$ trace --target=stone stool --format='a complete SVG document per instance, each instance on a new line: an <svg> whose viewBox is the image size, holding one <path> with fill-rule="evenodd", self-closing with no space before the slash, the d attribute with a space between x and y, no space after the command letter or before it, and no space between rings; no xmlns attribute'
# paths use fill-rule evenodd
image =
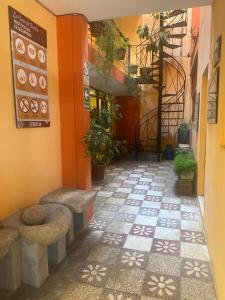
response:
<svg viewBox="0 0 225 300"><path fill-rule="evenodd" d="M96 191L77 190L70 188L61 188L41 198L40 201L42 204L51 203L56 203L61 204L69 208L73 214L73 226L70 227L68 238L68 243L72 242L74 238L74 231L76 233L83 229L88 222L92 219L93 215L93 203L96 197L97 193Z"/></svg>
<svg viewBox="0 0 225 300"><path fill-rule="evenodd" d="M65 237L71 225L72 217L70 210L62 205L53 204L45 205L46 211L46 220L44 224L40 225L26 225L20 220L21 213L19 212L10 217L3 222L4 226L17 229L21 236L21 246L22 262L23 282L26 284L36 287L40 287L41 285L49 275L48 264L58 264L63 260L66 254Z"/></svg>
<svg viewBox="0 0 225 300"><path fill-rule="evenodd" d="M22 282L21 260L21 256L19 242L18 233L16 230L8 229L2 229L0 232L0 289L6 289L12 291L17 290L20 286Z"/></svg>

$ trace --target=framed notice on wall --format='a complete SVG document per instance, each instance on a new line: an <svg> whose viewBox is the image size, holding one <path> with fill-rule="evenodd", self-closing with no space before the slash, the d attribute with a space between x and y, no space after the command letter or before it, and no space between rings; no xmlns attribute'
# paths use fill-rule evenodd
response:
<svg viewBox="0 0 225 300"><path fill-rule="evenodd" d="M38 25L11 7L9 7L9 20L11 44L12 67L13 71L16 119L17 128L22 128L45 127L50 127L49 110L48 87L47 56L47 32Z"/></svg>
<svg viewBox="0 0 225 300"><path fill-rule="evenodd" d="M219 84L219 78L220 70L218 66L214 71L209 83L208 94L208 123L211 124L215 124L217 123L218 115L218 102Z"/></svg>

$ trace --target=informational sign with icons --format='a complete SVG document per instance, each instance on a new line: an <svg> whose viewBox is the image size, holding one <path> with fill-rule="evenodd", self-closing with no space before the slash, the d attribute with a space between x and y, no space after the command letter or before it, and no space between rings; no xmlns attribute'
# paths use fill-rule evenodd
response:
<svg viewBox="0 0 225 300"><path fill-rule="evenodd" d="M11 49L13 70L16 116L17 128L50 127L49 109L48 88L47 56L47 32L38 25L11 7L9 7L9 20L11 40Z"/></svg>
<svg viewBox="0 0 225 300"><path fill-rule="evenodd" d="M88 111L90 110L90 104L89 87L89 66L87 61L84 61L83 64L83 82L84 86L83 89L84 105L84 109Z"/></svg>

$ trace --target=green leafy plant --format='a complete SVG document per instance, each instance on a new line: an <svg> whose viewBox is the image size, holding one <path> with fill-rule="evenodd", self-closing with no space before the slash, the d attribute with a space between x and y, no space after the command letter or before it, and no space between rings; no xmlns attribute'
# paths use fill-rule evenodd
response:
<svg viewBox="0 0 225 300"><path fill-rule="evenodd" d="M106 165L110 163L113 157L119 154L122 142L118 140L113 138L111 129L112 127L112 123L122 118L122 115L119 110L120 106L118 105L112 105L110 111L103 107L99 112L96 108L91 111L91 123L90 130L85 134L84 138L84 142L86 145L86 150L87 154L91 157L92 164L102 164Z"/></svg>
<svg viewBox="0 0 225 300"><path fill-rule="evenodd" d="M125 80L126 90L129 95L135 97L139 97L141 92L141 89L138 83L137 79L130 76L127 76Z"/></svg>
<svg viewBox="0 0 225 300"><path fill-rule="evenodd" d="M182 174L186 175L191 173L195 174L196 173L197 163L193 155L194 154L187 154L181 153L176 156L173 163L173 167L176 174L180 177L181 173Z"/></svg>

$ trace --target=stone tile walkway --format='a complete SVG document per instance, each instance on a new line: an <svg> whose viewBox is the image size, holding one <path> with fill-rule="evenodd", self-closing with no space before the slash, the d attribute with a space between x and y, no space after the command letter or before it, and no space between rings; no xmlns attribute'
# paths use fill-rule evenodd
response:
<svg viewBox="0 0 225 300"><path fill-rule="evenodd" d="M93 220L73 245L66 260L59 266L53 272L41 289L35 289L27 287L22 291L22 295L14 299L25 300L59 300L155 300L159 299L184 300L216 300L210 267L209 256L204 234L199 208L195 198L175 196L174 189L176 178L169 163L140 163L124 162L108 168L105 182L93 187L99 192L95 204L95 215Z"/></svg>

